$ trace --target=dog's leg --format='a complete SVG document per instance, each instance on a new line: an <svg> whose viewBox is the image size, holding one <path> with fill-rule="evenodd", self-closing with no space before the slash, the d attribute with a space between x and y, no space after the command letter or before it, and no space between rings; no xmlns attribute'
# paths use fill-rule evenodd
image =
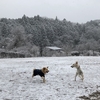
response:
<svg viewBox="0 0 100 100"><path fill-rule="evenodd" d="M32 79L34 76L35 75L32 75Z"/></svg>
<svg viewBox="0 0 100 100"><path fill-rule="evenodd" d="M42 77L43 81L44 84L45 82L45 77Z"/></svg>
<svg viewBox="0 0 100 100"><path fill-rule="evenodd" d="M82 77L82 75L79 75L80 79L83 80Z"/></svg>
<svg viewBox="0 0 100 100"><path fill-rule="evenodd" d="M76 78L78 74L76 71L75 80L76 82Z"/></svg>
<svg viewBox="0 0 100 100"><path fill-rule="evenodd" d="M83 74L82 73L81 75L78 76L81 78L82 82L84 78Z"/></svg>
<svg viewBox="0 0 100 100"><path fill-rule="evenodd" d="M83 82L84 77L83 73L81 76L83 77L81 78Z"/></svg>

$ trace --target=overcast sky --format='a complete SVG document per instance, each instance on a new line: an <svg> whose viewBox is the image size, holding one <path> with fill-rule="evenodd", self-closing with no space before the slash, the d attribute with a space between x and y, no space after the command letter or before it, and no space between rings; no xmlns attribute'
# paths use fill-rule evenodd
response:
<svg viewBox="0 0 100 100"><path fill-rule="evenodd" d="M40 15L42 17L52 18L55 19L57 15L58 19L63 20L64 18L68 21L82 23L84 23L91 20L100 19L100 0L0 0L0 18L22 18L22 17L24 14L29 17L33 17L37 15Z"/></svg>

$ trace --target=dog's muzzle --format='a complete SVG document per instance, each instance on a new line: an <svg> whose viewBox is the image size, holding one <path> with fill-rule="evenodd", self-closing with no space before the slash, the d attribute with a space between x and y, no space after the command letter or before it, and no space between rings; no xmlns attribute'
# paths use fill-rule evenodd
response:
<svg viewBox="0 0 100 100"><path fill-rule="evenodd" d="M48 70L45 72L48 73L50 71Z"/></svg>
<svg viewBox="0 0 100 100"><path fill-rule="evenodd" d="M72 68L74 67L72 66L71 66Z"/></svg>

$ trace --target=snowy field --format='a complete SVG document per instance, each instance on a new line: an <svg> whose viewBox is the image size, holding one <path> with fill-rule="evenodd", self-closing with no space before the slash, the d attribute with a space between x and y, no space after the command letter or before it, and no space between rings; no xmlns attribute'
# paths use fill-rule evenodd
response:
<svg viewBox="0 0 100 100"><path fill-rule="evenodd" d="M77 97L79 97L84 95L87 96L92 93L96 91L100 91L100 57L41 57L43 58L40 57L36 58L28 58L0 59L0 100L84 100ZM50 72L46 74L46 83L43 83L41 78L39 76L35 76L34 78L31 77L33 68L41 68L45 66L49 66L49 70ZM84 78L85 78L83 82L77 76L77 81L74 81L74 77L76 72L76 69L70 67L74 62L78 61L84 74Z"/></svg>

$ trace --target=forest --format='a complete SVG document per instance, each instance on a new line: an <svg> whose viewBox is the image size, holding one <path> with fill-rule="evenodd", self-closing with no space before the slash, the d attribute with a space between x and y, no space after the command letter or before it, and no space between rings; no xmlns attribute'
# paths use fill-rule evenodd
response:
<svg viewBox="0 0 100 100"><path fill-rule="evenodd" d="M85 23L79 24L81 23L75 23L68 21L67 20L67 19L60 20L56 17L55 19L50 18L42 17L38 15L33 17L29 17L25 15L23 15L22 18L14 19L1 18L0 21L0 52L15 52L20 53L25 55L25 57L31 57L44 56L43 53L44 48L47 46L56 46L62 48L62 49L65 53L65 57L69 52L73 51L77 51L82 52L91 50L93 51L100 52L100 20L92 20Z"/></svg>

